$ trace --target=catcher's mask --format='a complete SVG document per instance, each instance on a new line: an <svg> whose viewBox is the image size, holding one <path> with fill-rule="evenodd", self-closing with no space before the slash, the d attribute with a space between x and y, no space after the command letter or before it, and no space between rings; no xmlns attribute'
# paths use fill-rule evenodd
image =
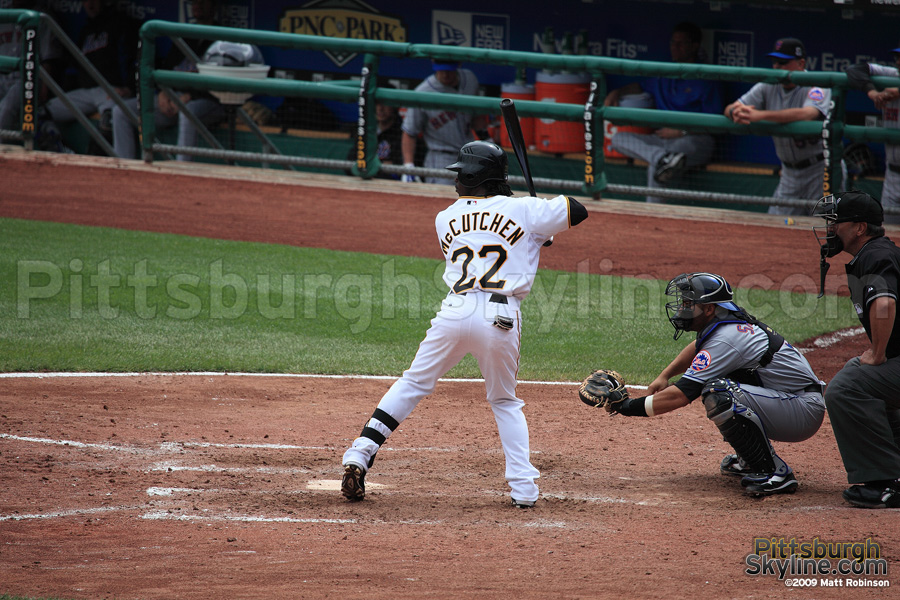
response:
<svg viewBox="0 0 900 600"><path fill-rule="evenodd" d="M845 222L863 222L880 226L883 222L883 208L880 203L871 196L863 192L854 190L825 196L818 201L812 215L824 218L825 224L821 226L814 226L813 230L820 247L820 290L819 297L823 297L826 274L830 266L826 260L839 254L845 247L840 237L836 234L835 225Z"/></svg>
<svg viewBox="0 0 900 600"><path fill-rule="evenodd" d="M819 200L814 209L813 216L818 216L824 218L825 224L821 226L814 226L813 230L821 247L822 256L829 258L835 256L843 250L843 241L835 234L834 225L845 222L865 222L880 226L883 222L883 209L880 203L871 196L863 192L854 190L825 196Z"/></svg>
<svg viewBox="0 0 900 600"><path fill-rule="evenodd" d="M460 150L457 161L446 168L457 173L459 182L466 187L476 187L487 181L492 180L506 182L508 178L508 159L505 151L492 142L482 141L476 141L465 144Z"/></svg>
<svg viewBox="0 0 900 600"><path fill-rule="evenodd" d="M733 292L730 286L724 278L715 274L699 272L682 274L669 281L665 294L674 300L666 304L667 315L675 330L673 339L677 340L684 331L691 330L694 319L694 309L697 304L718 304L731 311L741 310L733 302Z"/></svg>

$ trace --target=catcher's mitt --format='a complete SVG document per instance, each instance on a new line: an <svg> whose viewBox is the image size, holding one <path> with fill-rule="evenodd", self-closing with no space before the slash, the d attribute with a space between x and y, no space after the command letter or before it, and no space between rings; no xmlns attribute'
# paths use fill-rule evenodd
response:
<svg viewBox="0 0 900 600"><path fill-rule="evenodd" d="M601 369L591 374L584 380L579 388L578 394L581 401L592 407L602 407L611 413L615 413L620 405L629 398L622 376L613 370Z"/></svg>

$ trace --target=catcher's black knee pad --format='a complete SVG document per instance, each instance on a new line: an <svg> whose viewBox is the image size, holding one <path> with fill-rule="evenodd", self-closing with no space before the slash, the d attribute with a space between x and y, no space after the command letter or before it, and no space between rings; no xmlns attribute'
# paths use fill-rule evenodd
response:
<svg viewBox="0 0 900 600"><path fill-rule="evenodd" d="M714 422L717 426L731 418L733 414L733 410L737 394L742 392L739 386L730 380L726 379L714 379L707 382L702 389L701 394L707 413L707 417Z"/></svg>
<svg viewBox="0 0 900 600"><path fill-rule="evenodd" d="M708 417L717 427L725 440L750 467L753 472L772 473L776 471L775 454L759 418L744 400L745 392L733 381L726 379L715 379L707 382L701 393Z"/></svg>

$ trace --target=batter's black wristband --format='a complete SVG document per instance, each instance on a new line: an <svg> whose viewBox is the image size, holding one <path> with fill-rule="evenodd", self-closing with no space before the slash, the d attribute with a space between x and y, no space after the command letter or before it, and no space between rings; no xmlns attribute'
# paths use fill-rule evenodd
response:
<svg viewBox="0 0 900 600"><path fill-rule="evenodd" d="M634 416L647 417L645 406L645 402L646 396L644 397L634 398L630 398L623 402L618 409L619 414L626 416Z"/></svg>

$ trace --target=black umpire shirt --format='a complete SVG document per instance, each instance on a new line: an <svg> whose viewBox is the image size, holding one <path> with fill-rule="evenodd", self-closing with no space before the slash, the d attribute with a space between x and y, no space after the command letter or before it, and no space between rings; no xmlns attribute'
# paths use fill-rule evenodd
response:
<svg viewBox="0 0 900 600"><path fill-rule="evenodd" d="M869 316L869 305L878 297L889 297L898 302L898 291L900 291L900 249L888 238L882 236L868 241L846 266L851 299L860 321L871 341L871 326ZM900 310L895 320L892 332L886 348L886 358L890 359L900 355Z"/></svg>

